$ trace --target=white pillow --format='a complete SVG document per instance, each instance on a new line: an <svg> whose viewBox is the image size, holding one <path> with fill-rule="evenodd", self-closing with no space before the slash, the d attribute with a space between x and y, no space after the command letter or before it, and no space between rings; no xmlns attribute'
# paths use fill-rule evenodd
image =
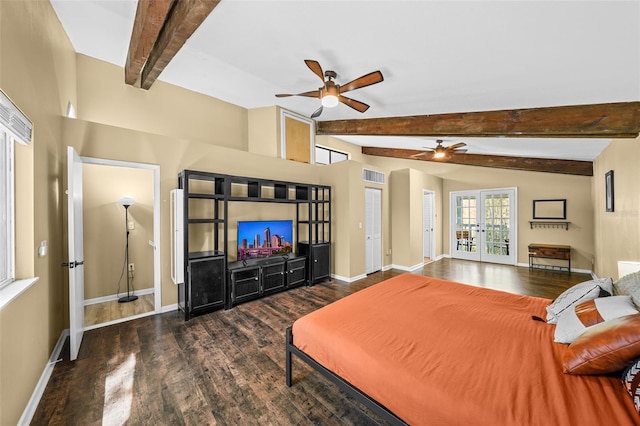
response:
<svg viewBox="0 0 640 426"><path fill-rule="evenodd" d="M554 335L554 341L560 343L571 343L586 330L591 327L600 323L623 316L636 314L639 312L634 305L630 296L613 296L609 297L599 298L582 302L576 305L572 309L567 309L557 317L557 323Z"/></svg>
<svg viewBox="0 0 640 426"><path fill-rule="evenodd" d="M573 306L578 303L600 297L609 296L612 294L612 278L600 278L580 283L568 289L555 299L553 303L546 308L547 312L547 322L551 324L556 324L557 320L557 316L568 308Z"/></svg>

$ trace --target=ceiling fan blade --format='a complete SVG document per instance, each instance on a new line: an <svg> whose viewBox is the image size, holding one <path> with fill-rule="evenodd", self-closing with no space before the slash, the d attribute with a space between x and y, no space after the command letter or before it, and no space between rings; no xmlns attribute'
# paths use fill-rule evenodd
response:
<svg viewBox="0 0 640 426"><path fill-rule="evenodd" d="M344 85L342 85L340 89L341 93L375 84L383 81L383 74L379 71L375 71L368 74L362 76Z"/></svg>
<svg viewBox="0 0 640 426"><path fill-rule="evenodd" d="M462 142L460 142L450 146L446 148L448 149L455 150L455 149L460 148L466 146L466 143Z"/></svg>
<svg viewBox="0 0 640 426"><path fill-rule="evenodd" d="M324 74L322 68L318 62L314 60L311 60L308 59L304 60L305 64L323 81L324 84Z"/></svg>
<svg viewBox="0 0 640 426"><path fill-rule="evenodd" d="M277 94L274 96L279 97L300 96L319 98L320 96L320 92L317 88L316 90L295 94Z"/></svg>
<svg viewBox="0 0 640 426"><path fill-rule="evenodd" d="M467 152L469 150L465 149L457 149L452 152L455 154L463 154Z"/></svg>
<svg viewBox="0 0 640 426"><path fill-rule="evenodd" d="M315 118L321 115L321 114L323 110L323 106L322 105L309 117L311 118Z"/></svg>
<svg viewBox="0 0 640 426"><path fill-rule="evenodd" d="M414 158L416 158L422 156L424 156L431 153L429 152L423 152L415 154L414 154L409 157Z"/></svg>
<svg viewBox="0 0 640 426"><path fill-rule="evenodd" d="M369 107L370 106L366 104L361 102L341 95L340 94L338 98L341 103L342 103L362 113L366 111Z"/></svg>

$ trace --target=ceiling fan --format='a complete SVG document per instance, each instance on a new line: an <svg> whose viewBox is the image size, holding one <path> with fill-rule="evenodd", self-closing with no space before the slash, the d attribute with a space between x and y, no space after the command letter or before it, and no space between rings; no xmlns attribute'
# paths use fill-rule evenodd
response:
<svg viewBox="0 0 640 426"><path fill-rule="evenodd" d="M342 86L333 81L338 74L334 71L328 70L323 72L322 68L317 61L308 59L303 62L323 81L323 86L315 90L294 94L276 94L276 97L301 96L317 98L321 99L321 106L311 116L311 118L317 118L322 112L324 107L335 107L338 103L342 103L362 113L368 109L369 105L359 101L343 96L342 93L375 84L383 81L383 74L378 70L362 76Z"/></svg>
<svg viewBox="0 0 640 426"><path fill-rule="evenodd" d="M416 158L421 156L430 155L434 159L442 159L448 157L452 153L466 153L468 149L460 149L467 145L463 141L446 147L442 145L443 140L436 140L437 144L435 148L424 147L427 151L412 155L411 157Z"/></svg>

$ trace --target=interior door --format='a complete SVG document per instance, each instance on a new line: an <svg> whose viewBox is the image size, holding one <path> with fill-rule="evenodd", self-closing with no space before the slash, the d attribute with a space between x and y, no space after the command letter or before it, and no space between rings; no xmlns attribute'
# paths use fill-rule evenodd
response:
<svg viewBox="0 0 640 426"><path fill-rule="evenodd" d="M82 202L83 198L82 183L82 160L72 147L68 147L68 162L67 166L68 182L68 248L69 270L69 299L70 321L70 358L73 362L77 358L84 331L84 264L83 241L83 215Z"/></svg>
<svg viewBox="0 0 640 426"><path fill-rule="evenodd" d="M450 236L452 257L463 259L508 264L516 264L516 231L517 227L516 192L514 188L503 189L457 192L451 193L451 232Z"/></svg>
<svg viewBox="0 0 640 426"><path fill-rule="evenodd" d="M434 197L432 192L424 191L423 194L423 258L432 258L433 254L432 252L433 242L433 199Z"/></svg>
<svg viewBox="0 0 640 426"><path fill-rule="evenodd" d="M373 188L365 188L365 266L365 273L368 274L381 270L382 266L381 227L381 190Z"/></svg>

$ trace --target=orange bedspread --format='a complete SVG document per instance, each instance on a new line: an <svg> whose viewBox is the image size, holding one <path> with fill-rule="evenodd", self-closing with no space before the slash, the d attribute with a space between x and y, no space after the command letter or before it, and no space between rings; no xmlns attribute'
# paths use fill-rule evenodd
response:
<svg viewBox="0 0 640 426"><path fill-rule="evenodd" d="M386 407L407 423L418 425L628 425L640 423L630 397L625 392L618 376L573 376L562 373L560 357L565 345L553 343L554 326L530 319L533 314L544 318L549 300L491 290L413 274L404 274L358 292L298 319L293 326L294 345L323 365Z"/></svg>

